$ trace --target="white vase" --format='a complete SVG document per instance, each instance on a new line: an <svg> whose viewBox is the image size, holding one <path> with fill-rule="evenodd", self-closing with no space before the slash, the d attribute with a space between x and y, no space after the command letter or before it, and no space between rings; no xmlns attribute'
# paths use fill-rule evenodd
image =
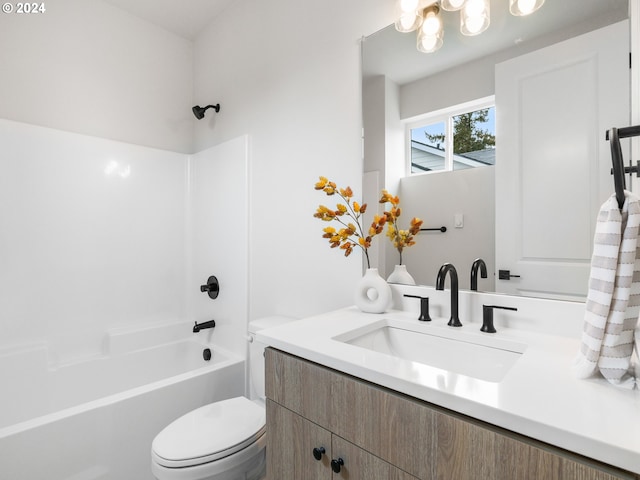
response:
<svg viewBox="0 0 640 480"><path fill-rule="evenodd" d="M408 285L416 285L416 282L406 269L406 265L396 265L393 271L387 279L387 282L390 283Z"/></svg>
<svg viewBox="0 0 640 480"><path fill-rule="evenodd" d="M392 301L392 294L390 286L387 283L379 274L377 268L368 268L357 286L355 293L355 303L358 308L364 312L371 313L383 313L391 307Z"/></svg>

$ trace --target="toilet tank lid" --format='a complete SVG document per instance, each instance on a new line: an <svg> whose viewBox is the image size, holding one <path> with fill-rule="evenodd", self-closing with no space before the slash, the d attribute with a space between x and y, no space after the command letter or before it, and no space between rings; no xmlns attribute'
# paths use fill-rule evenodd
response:
<svg viewBox="0 0 640 480"><path fill-rule="evenodd" d="M281 325L297 320L298 319L290 317L284 316L269 316L250 321L248 329L250 333L255 333L260 330L267 328L275 327Z"/></svg>

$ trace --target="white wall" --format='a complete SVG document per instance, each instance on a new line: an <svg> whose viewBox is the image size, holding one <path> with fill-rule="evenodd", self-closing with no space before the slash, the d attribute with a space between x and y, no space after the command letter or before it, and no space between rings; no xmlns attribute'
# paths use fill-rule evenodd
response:
<svg viewBox="0 0 640 480"><path fill-rule="evenodd" d="M409 217L417 216L425 220L423 227L428 228L448 227L446 232L422 232L416 236L416 244L403 252L403 261L418 284L434 286L439 267L446 262L453 263L457 270L460 288L470 289L470 268L475 258L482 258L487 265L488 279L478 279L478 288L482 291L495 291L494 267L495 263L495 184L494 167L484 167L450 172L444 172L408 177L401 180L400 194L404 210ZM462 214L464 223L462 228L454 228L454 218L455 214ZM398 252L391 247L387 252L395 261L387 261L388 265L397 264Z"/></svg>
<svg viewBox="0 0 640 480"><path fill-rule="evenodd" d="M312 216L318 204L331 200L312 188L319 175L329 176L343 186L350 184L358 195L362 183L360 53L360 38L391 22L393 6L386 0L358 0L345 5L337 1L308 3L291 0L237 1L192 43L97 0L55 0L41 16L0 15L0 43L14 48L0 48L0 91L12 93L0 96L2 182L0 248L0 348L35 341L49 341L59 362L100 353L104 331L114 327L158 324L183 318L219 320L234 349L244 340L235 319L275 314L305 316L352 303L353 286L362 269L359 254L345 259L321 238L323 224ZM220 258L251 274L235 276L230 286L226 266L218 265L200 241L214 231L223 231L227 221L246 222L244 239L223 238ZM206 198L208 192L227 194L214 197L215 208L225 208L225 221L189 220L188 197ZM218 276L223 287L218 302L208 301L197 289L210 273ZM222 103L221 112L196 122L190 111L192 104ZM114 158L122 168L131 165L131 177L105 176L105 168ZM217 157L240 137L244 146L229 156ZM191 157L191 191L189 187L187 152L201 152ZM190 211L195 218L208 213L197 205ZM188 258L194 258L198 267L188 271ZM238 204L245 192L250 199L245 207ZM223 304L225 294L234 295L232 304ZM201 232L190 237L190 227Z"/></svg>
<svg viewBox="0 0 640 480"><path fill-rule="evenodd" d="M0 117L17 121L185 153L191 153L194 118L191 112L192 100L192 43L98 0L57 0L45 3L46 13L35 15L1 14L0 22L0 63L3 72L0 76Z"/></svg>
<svg viewBox="0 0 640 480"><path fill-rule="evenodd" d="M320 174L329 177L342 186L350 185L360 197L362 171L361 132L360 37L392 22L393 4L387 0L372 0L310 2L295 0L248 0L235 3L194 41L195 81L195 102L220 102L222 109L215 117L198 123L196 129L196 151L242 134L247 134L251 137L250 318L276 314L305 316L353 303L353 286L361 271L359 254L345 259L340 251L332 250L321 236L324 225L312 216L319 204L332 200L312 188Z"/></svg>

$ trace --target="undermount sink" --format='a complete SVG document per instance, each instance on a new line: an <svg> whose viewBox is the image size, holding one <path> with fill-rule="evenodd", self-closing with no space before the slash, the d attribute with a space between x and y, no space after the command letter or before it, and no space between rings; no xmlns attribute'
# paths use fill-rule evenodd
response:
<svg viewBox="0 0 640 480"><path fill-rule="evenodd" d="M467 332L449 327L445 329L435 327L430 329L427 324L417 325L414 330L405 325L399 326L388 320L384 320L334 337L335 340L351 345L394 357L415 362L490 382L500 382L526 349L526 345L522 343L503 339L487 334Z"/></svg>

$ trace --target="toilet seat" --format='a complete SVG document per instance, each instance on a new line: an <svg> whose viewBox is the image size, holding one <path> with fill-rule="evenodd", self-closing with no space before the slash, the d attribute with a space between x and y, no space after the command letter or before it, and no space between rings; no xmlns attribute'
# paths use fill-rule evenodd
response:
<svg viewBox="0 0 640 480"><path fill-rule="evenodd" d="M266 418L264 408L244 397L237 397L203 406L184 415L170 424L155 437L152 446L153 458L158 464L168 468L179 468L200 465L222 459L248 447L264 435Z"/></svg>

